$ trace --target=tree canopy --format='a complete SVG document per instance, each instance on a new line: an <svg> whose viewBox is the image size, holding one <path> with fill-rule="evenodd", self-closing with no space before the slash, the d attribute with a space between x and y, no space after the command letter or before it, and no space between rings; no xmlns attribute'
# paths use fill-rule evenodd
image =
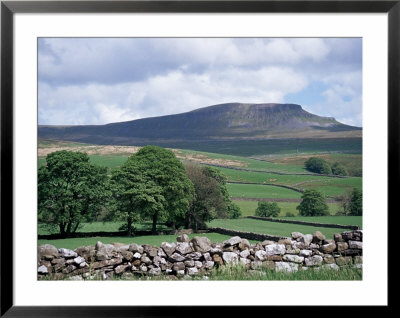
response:
<svg viewBox="0 0 400 318"><path fill-rule="evenodd" d="M305 165L306 169L312 172L322 174L332 174L332 171L330 166L328 162L322 158L318 157L310 157L309 159L305 161Z"/></svg>
<svg viewBox="0 0 400 318"><path fill-rule="evenodd" d="M259 201L258 204L257 209L256 207L255 214L256 216L267 217L277 217L279 214L281 210L277 203L275 202L271 202Z"/></svg>
<svg viewBox="0 0 400 318"><path fill-rule="evenodd" d="M136 218L152 218L152 232L156 234L156 223L162 221L167 222L172 225L176 224L176 220L183 219L191 201L194 195L193 185L186 175L184 167L171 150L155 146L145 146L135 154L129 157L125 164L113 173L113 181L115 193L118 198L117 208L120 210L121 215L125 215L128 224Z"/></svg>
<svg viewBox="0 0 400 318"><path fill-rule="evenodd" d="M303 194L301 203L296 208L302 216L318 216L329 215L329 209L326 203L324 195L320 192L314 189L307 189Z"/></svg>
<svg viewBox="0 0 400 318"><path fill-rule="evenodd" d="M51 153L46 156L46 166L39 167L38 174L38 213L39 220L45 220L46 223L58 227L60 234L64 236L76 232L82 222L89 222L93 221L97 214L107 203L110 194L107 174L107 168L98 166L89 162L89 157L86 153L66 151L64 150Z"/></svg>

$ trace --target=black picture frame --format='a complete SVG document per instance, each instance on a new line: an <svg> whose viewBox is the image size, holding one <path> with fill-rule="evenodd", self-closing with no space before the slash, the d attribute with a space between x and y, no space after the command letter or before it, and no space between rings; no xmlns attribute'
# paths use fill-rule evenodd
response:
<svg viewBox="0 0 400 318"><path fill-rule="evenodd" d="M388 165L390 173L388 173L388 205L391 210L396 211L398 206L395 199L398 195L399 177L399 156L400 130L399 119L400 65L399 61L400 53L400 1L367 1L363 0L349 1L222 1L188 1L1 1L1 169L0 173L1 181L1 262L0 267L1 297L1 317L126 317L130 316L145 317L158 317L165 316L169 317L186 316L192 312L197 312L193 308L189 311L171 307L116 307L112 306L80 307L73 306L57 307L46 306L42 307L32 307L14 306L13 297L14 292L13 283L13 132L13 14L18 13L119 13L126 12L147 13L178 13L239 12L254 13L258 12L281 13L388 13L388 19L388 141ZM236 313L238 308L230 307ZM295 308L291 306L290 311L294 312ZM390 285L388 276L381 279L387 279Z"/></svg>

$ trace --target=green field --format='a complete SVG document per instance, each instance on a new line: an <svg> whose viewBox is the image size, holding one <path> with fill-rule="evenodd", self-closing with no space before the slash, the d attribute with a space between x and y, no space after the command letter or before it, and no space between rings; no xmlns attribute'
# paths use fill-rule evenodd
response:
<svg viewBox="0 0 400 318"><path fill-rule="evenodd" d="M217 227L240 231L257 233L275 235L279 236L290 237L292 232L300 232L304 234L311 234L315 232L315 231L319 231L325 235L329 239L333 238L333 234L337 233L341 233L347 230L344 229L336 228L329 228L314 226L299 225L295 224L283 223L264 221L252 219L243 218L241 219L217 219L212 221L207 224L210 227Z"/></svg>
<svg viewBox="0 0 400 318"><path fill-rule="evenodd" d="M292 175L282 175L270 173L219 168L227 177L228 181L252 182L261 184L239 184L228 183L227 188L231 197L285 199L301 199L302 193L285 188L262 184L266 183L287 185L304 190L314 188L320 191L326 196L338 196L354 188L362 188L362 177L340 178L331 178L322 176L302 175L294 175L298 173L307 173L304 167L304 161L311 155L319 154L332 163L337 161L346 166L348 170L357 171L361 169L362 163L361 146L362 142L361 138L343 139L266 140L228 141L221 142L215 141L208 142L168 144L169 148L181 148L175 152L180 155L183 162L191 158L205 162L223 165L232 164L246 169L261 170L273 172L292 173ZM307 234L319 230L329 238L335 233L343 232L343 229L320 228L309 226L252 220L243 218L235 220L212 220L208 226L226 228L236 230L284 236L290 236L290 232L297 231ZM52 244L57 247L74 248L85 245L93 245L98 241L105 243L119 242L126 244L134 242L141 244L149 244L158 246L164 241L173 242L177 240L175 235L161 235L159 236L124 237L95 237L54 240L38 240L39 244ZM353 217L333 216L340 208L339 204L333 203L328 203L331 216L325 217L299 217L296 208L300 202L276 202L281 209L280 218L285 218L287 212L297 215L289 219L327 223L357 225L361 227L362 223L362 217ZM89 155L91 162L113 169L122 165L127 159L130 154L116 152L115 154ZM124 222L94 222L85 224L77 231L81 232L116 232ZM91 145L85 144L39 140L39 148L54 147L56 151L58 147L86 147ZM234 201L240 208L243 216L253 215L257 206L257 201L238 201ZM202 234L214 242L221 242L230 237L214 233ZM38 233L42 235L56 233L57 229L52 232L46 226L38 225ZM151 222L145 222L135 225L137 230L151 230ZM38 157L38 167L45 165L45 157ZM158 231L167 229L160 223ZM299 141L299 154L295 150ZM263 160L250 159L250 156L256 157ZM331 153L335 151L343 153Z"/></svg>
<svg viewBox="0 0 400 318"><path fill-rule="evenodd" d="M81 225L77 232L115 232L119 231L120 226L126 223L124 222L93 222L91 223L85 223ZM58 233L58 228L51 229L43 224L38 224L38 235L43 235L54 234ZM142 222L140 223L136 223L133 225L136 230L146 231L146 230L150 231L152 228L152 222ZM157 224L157 231L161 231L169 229L163 224Z"/></svg>
<svg viewBox="0 0 400 318"><path fill-rule="evenodd" d="M362 228L362 217L360 216L335 216L331 215L331 216L306 217L301 216L289 217L279 217L282 219L301 221L311 222L322 223L334 224L347 225L352 225L359 226L361 230Z"/></svg>
<svg viewBox="0 0 400 318"><path fill-rule="evenodd" d="M115 243L119 243L128 244L135 243L140 245L144 244L148 244L154 246L160 246L162 242L176 242L177 235L148 235L150 236L127 237L97 237L75 238L64 239L48 240L44 240L42 239L38 240L38 245L47 244L53 245L58 248L63 248L74 249L78 247L83 246L95 245L98 240L106 244ZM216 233L207 233L205 234L190 234L189 237L192 238L195 236L205 236L209 238L213 243L222 242L230 238L230 236L220 234ZM256 241L250 241L254 243Z"/></svg>
<svg viewBox="0 0 400 318"><path fill-rule="evenodd" d="M300 199L302 194L302 193L292 190L280 187L265 185L259 185L237 184L227 184L227 188L231 197L256 198L281 198Z"/></svg>
<svg viewBox="0 0 400 318"><path fill-rule="evenodd" d="M214 140L196 141L174 142L163 143L161 142L154 142L152 144L167 148L184 149L220 154L224 154L248 157L251 156L268 156L275 155L304 153L305 154L337 152L358 153L362 153L362 138L356 137L354 138L325 138L279 139L249 140ZM138 146L146 145L145 143L138 144Z"/></svg>
<svg viewBox="0 0 400 318"><path fill-rule="evenodd" d="M248 201L234 200L234 203L238 205L241 210L243 218L245 216L253 216L255 215L255 211L258 205L258 201ZM281 213L280 211L279 217L285 217L287 212L294 214L294 215L298 215L299 211L295 208L300 204L296 202L277 202L278 205L281 209ZM331 215L334 215L340 208L339 204L333 203L328 203L329 211Z"/></svg>

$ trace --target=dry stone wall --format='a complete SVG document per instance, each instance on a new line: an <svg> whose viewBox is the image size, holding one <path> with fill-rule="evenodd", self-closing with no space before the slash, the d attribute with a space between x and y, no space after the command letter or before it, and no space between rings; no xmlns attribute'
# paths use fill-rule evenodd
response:
<svg viewBox="0 0 400 318"><path fill-rule="evenodd" d="M92 279L111 279L118 277L128 279L138 275L143 276L147 275L156 276L163 274L172 279L188 276L201 275L205 278L215 267L239 264L250 270L265 268L277 271L286 271L291 272L316 267L337 270L344 266L362 267L362 241L363 231L357 230L334 235L333 239L327 239L322 233L304 234L297 232L293 232L290 238L281 238L278 242L269 240L254 244L250 244L248 240L238 236L234 236L222 243L211 243L207 237L197 236L190 240L186 233L177 237L177 242L171 243L163 242L160 247L152 246L146 244L140 245L133 243L129 245L117 244L104 244L99 242L94 246L80 247L74 250L59 248L47 244L38 246L38 267L37 271L38 279L71 279L75 280Z"/></svg>

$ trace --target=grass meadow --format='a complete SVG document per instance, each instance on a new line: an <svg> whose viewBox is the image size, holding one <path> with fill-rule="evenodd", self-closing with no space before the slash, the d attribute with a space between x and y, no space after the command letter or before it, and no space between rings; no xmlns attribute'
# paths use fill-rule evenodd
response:
<svg viewBox="0 0 400 318"><path fill-rule="evenodd" d="M243 218L239 219L216 219L206 224L210 227L217 227L240 231L274 235L279 236L290 237L292 232L300 232L304 234L311 234L315 232L315 231L319 231L324 234L327 238L333 238L333 234L338 233L344 232L346 230L339 228L329 228L316 226L300 225L296 224L282 223L258 220L252 219Z"/></svg>
<svg viewBox="0 0 400 318"><path fill-rule="evenodd" d="M255 216L255 211L258 205L258 201L248 201L234 200L234 203L238 205L242 213L242 217L249 216ZM279 218L285 218L287 213L291 213L298 217L299 212L296 208L299 204L299 202L276 202L281 209L279 216ZM328 203L329 211L331 215L335 215L337 211L338 212L340 208L339 204L333 203ZM301 217L300 218L312 219L315 217ZM326 219L328 217L322 217L322 219ZM291 220L296 218L290 217ZM324 223L330 223L329 221Z"/></svg>

